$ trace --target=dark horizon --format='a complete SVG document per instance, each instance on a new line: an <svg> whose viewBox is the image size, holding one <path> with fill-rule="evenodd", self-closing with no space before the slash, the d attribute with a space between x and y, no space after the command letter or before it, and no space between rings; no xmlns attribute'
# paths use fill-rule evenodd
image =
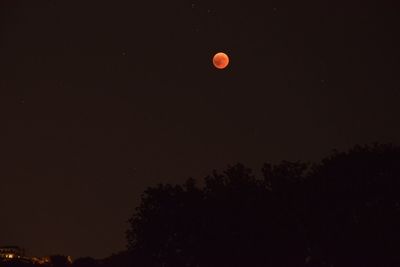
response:
<svg viewBox="0 0 400 267"><path fill-rule="evenodd" d="M304 164L309 166L309 168L314 165L323 164L324 160L330 159L336 155L340 155L344 153L348 153L355 150L372 149L377 145L378 151L381 146L384 147L388 146L389 148L393 147L399 150L400 146L392 143L386 143L372 142L374 143L361 145L358 144L346 150L332 149L329 154L326 155L318 161L308 161L288 160L282 159L281 161L273 162L265 162L262 164L263 168L254 169L250 168L251 173L259 180L259 176L263 173L263 169L267 163L274 167L287 164L285 163L294 164ZM123 240L124 246L121 248L114 248L109 247L111 251L107 254L99 256L89 255L78 255L73 256L66 251L56 250L50 250L51 253L33 254L30 251L35 251L29 248L21 246L21 244L1 244L0 247L18 247L24 250L25 255L28 257L46 257L54 255L72 256L72 260L89 257L98 260L106 260L112 256L125 252L128 248L128 244L126 232L128 229L129 224L128 217L133 216L135 207L132 207L132 211L124 221L126 227L123 234ZM194 179L195 183L200 188L204 187L204 179L207 177L211 177L216 173L224 173L227 169L234 168L239 165L247 168L250 167L237 162L236 163L228 164L225 169L223 168L215 168L209 171L206 175L199 177L188 176L180 181L171 182L166 180L160 182L156 184L151 184L139 194L142 196L146 196L146 191L150 188L156 188L160 185L183 186L188 179ZM379 159L384 162L386 158ZM398 160L398 158L393 158L393 160ZM143 205L142 201L138 202ZM362 169L358 170L362 173ZM78 238L75 242L79 242Z"/></svg>
<svg viewBox="0 0 400 267"><path fill-rule="evenodd" d="M258 171L264 162L295 161L319 161L334 149L345 151L357 144L386 143L400 144L400 104L398 15L400 11L395 0L339 1L334 2L282 0L265 3L258 1L197 0L151 1L134 2L123 0L107 4L89 0L81 3L41 1L3 1L0 5L0 118L1 123L0 154L1 165L0 208L5 215L0 222L3 231L0 245L14 244L26 248L29 255L67 254L75 258L83 256L102 258L124 249L127 220L140 202L140 195L147 187L162 183L180 184L189 177L201 179L212 171L239 162ZM226 69L218 70L212 64L213 55L221 50L230 56L230 64Z"/></svg>

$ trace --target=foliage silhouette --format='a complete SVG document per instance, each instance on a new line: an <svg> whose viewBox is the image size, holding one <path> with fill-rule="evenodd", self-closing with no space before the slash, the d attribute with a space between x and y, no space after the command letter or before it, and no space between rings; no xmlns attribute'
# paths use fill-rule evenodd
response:
<svg viewBox="0 0 400 267"><path fill-rule="evenodd" d="M372 146L358 146L346 153L335 152L319 164L314 166L312 173L309 178L307 187L309 199L309 212L310 216L306 217L307 221L311 252L312 256L335 266L400 266L400 255L398 251L400 243L400 205L400 148L390 145L376 145Z"/></svg>
<svg viewBox="0 0 400 267"><path fill-rule="evenodd" d="M61 255L53 255L49 257L50 259L50 265L53 267L70 267L71 265L71 263L67 256Z"/></svg>
<svg viewBox="0 0 400 267"><path fill-rule="evenodd" d="M74 261L72 265L74 267L95 267L100 266L100 263L96 260L90 257L82 257L84 258L79 258Z"/></svg>
<svg viewBox="0 0 400 267"><path fill-rule="evenodd" d="M198 187L194 180L190 179L183 185L161 185L149 188L143 193L141 203L129 221L130 227L127 232L128 250L135 265L142 266L280 266L400 266L400 259L398 251L400 243L400 148L392 145L375 145L373 146L358 146L345 153L336 152L314 165L298 162L283 162L277 165L265 164L262 170L263 177L259 180L252 174L251 170L240 164L230 167L223 173L214 172L204 180L204 186Z"/></svg>
<svg viewBox="0 0 400 267"><path fill-rule="evenodd" d="M133 262L132 259L132 255L126 251L124 251L111 255L111 256L106 258L106 259L101 260L101 264L96 266L107 267L127 267L136 266L140 266L142 265L138 265L137 262Z"/></svg>
<svg viewBox="0 0 400 267"><path fill-rule="evenodd" d="M304 235L297 225L291 222L295 219L295 214L287 207L278 203L281 199L275 196L264 180L256 179L250 170L239 164L229 168L222 174L215 172L210 176L205 178L205 184L203 188L197 187L191 179L183 186L160 185L155 188L149 188L142 197L142 204L130 220L131 228L128 232L129 249L147 266L263 266L269 265L280 266L286 266L290 264L300 266L304 261L306 252L300 248L305 247L305 240ZM292 257L285 257L288 253Z"/></svg>
<svg viewBox="0 0 400 267"><path fill-rule="evenodd" d="M249 168L239 164L229 167L222 173L215 171L202 182L202 186L197 185L195 179L189 179L182 185L161 184L147 189L143 194L140 205L130 219L127 233L128 249L102 260L82 257L71 263L66 256L56 255L50 257L49 267L129 267L133 266L148 267L215 267L234 266L309 267L331 266L338 267L396 267L400 266L400 184L400 147L392 145L377 145L357 146L346 152L334 152L317 164L283 161L278 164L264 164L260 177L256 177ZM0 261L0 267L29 267L40 266L25 258Z"/></svg>

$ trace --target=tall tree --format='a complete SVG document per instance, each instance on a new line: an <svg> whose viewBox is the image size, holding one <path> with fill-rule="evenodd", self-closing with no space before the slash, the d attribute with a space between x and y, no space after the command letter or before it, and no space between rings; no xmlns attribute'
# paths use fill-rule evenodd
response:
<svg viewBox="0 0 400 267"><path fill-rule="evenodd" d="M198 188L192 178L183 185L161 185L149 189L143 194L141 203L130 220L130 227L127 234L130 254L140 266L195 266L199 267L218 266L266 266L277 267L292 266L389 267L400 266L400 257L398 251L400 244L400 148L392 145L375 145L373 146L358 146L345 153L335 152L317 164L311 165L298 162L283 162L277 165L265 164L262 170L263 178L258 180L249 169L240 164L230 167L223 173L215 172L204 179L204 186Z"/></svg>
<svg viewBox="0 0 400 267"><path fill-rule="evenodd" d="M283 266L290 264L301 266L304 262L305 256L303 235L299 231L297 225L292 222L293 216L290 209L280 209L282 198L276 198L264 181L255 177L248 168L239 164L229 168L222 174L215 172L205 179L205 185L201 188L195 186L191 179L183 186L161 185L155 188L149 188L143 196L141 204L137 209L130 221L131 227L128 233L129 248L138 258L142 258L146 266L264 266L268 265Z"/></svg>
<svg viewBox="0 0 400 267"><path fill-rule="evenodd" d="M400 257L398 251L400 244L400 148L390 145L376 145L372 146L358 146L345 153L335 152L320 163L314 166L313 171L309 178L307 187L309 199L308 231L310 238L313 257L335 266L400 266Z"/></svg>

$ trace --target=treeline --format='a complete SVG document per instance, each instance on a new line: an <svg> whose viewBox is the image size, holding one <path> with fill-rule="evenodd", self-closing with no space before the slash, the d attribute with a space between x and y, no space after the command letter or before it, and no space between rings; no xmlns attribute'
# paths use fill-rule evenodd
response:
<svg viewBox="0 0 400 267"><path fill-rule="evenodd" d="M400 147L392 145L356 146L347 152L336 152L314 164L284 161L279 164L264 164L259 178L248 168L240 164L231 166L222 173L215 171L202 181L188 180L182 185L163 184L149 188L143 193L140 205L130 219L127 234L127 250L103 260L87 258L78 259L71 264L75 267L126 267L130 266L149 267L232 267L237 266L306 267L389 267L400 266ZM65 267L54 263L51 267Z"/></svg>
<svg viewBox="0 0 400 267"><path fill-rule="evenodd" d="M279 164L264 164L261 177L256 177L251 170L240 164L230 167L223 173L215 172L204 180L202 186L197 186L194 180L190 179L183 185L161 185L148 189L143 195L141 203L130 221L130 228L127 233L128 247L136 266L163 266L168 267L193 266L269 266L273 267L330 266L369 267L400 266L400 148L392 145L375 145L371 146L358 146L347 152L335 152L317 164L285 161Z"/></svg>

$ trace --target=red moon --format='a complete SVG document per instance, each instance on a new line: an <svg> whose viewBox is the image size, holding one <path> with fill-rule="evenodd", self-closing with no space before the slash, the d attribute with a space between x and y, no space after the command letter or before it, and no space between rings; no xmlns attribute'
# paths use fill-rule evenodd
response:
<svg viewBox="0 0 400 267"><path fill-rule="evenodd" d="M229 63L229 59L228 55L222 52L218 52L220 53L215 54L213 58L213 64L216 68L221 69L223 69L227 67Z"/></svg>

